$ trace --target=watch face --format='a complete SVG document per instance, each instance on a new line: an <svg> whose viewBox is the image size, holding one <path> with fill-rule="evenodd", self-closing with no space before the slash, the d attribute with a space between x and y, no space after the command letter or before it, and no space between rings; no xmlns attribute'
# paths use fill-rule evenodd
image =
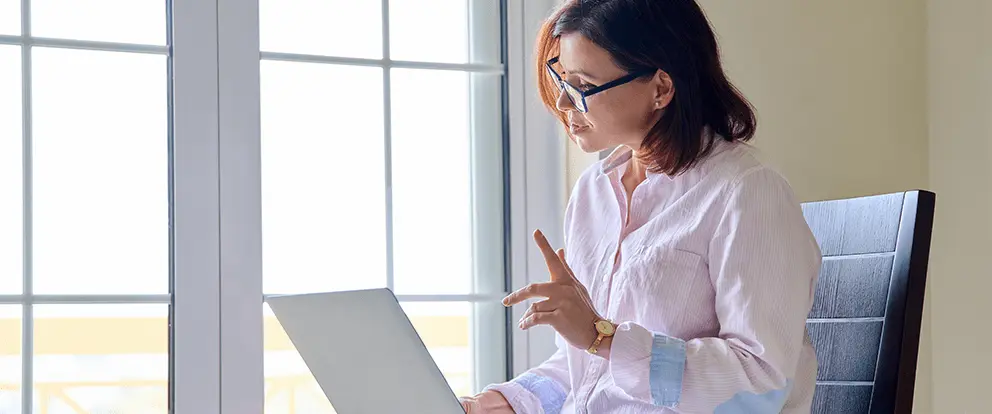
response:
<svg viewBox="0 0 992 414"><path fill-rule="evenodd" d="M600 321L596 323L597 330L601 333L605 335L612 335L615 331L613 324L608 321Z"/></svg>

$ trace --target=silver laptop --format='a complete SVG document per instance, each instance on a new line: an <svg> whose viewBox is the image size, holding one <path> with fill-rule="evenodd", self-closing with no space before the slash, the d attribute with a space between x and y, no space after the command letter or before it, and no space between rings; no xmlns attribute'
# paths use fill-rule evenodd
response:
<svg viewBox="0 0 992 414"><path fill-rule="evenodd" d="M273 296L267 302L318 383L338 414L390 414L399 413L464 414L462 407L392 292L387 289Z"/></svg>

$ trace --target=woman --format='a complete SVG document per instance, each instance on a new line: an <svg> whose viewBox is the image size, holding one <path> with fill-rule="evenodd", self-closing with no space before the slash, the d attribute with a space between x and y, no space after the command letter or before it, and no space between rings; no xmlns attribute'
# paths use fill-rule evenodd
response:
<svg viewBox="0 0 992 414"><path fill-rule="evenodd" d="M609 157L588 169L576 183L565 213L565 249L556 253L539 232L535 236L551 271L550 282L529 285L503 300L508 307L536 297L519 324L523 330L543 323L555 328L558 351L543 364L506 383L491 386L477 396L462 399L468 413L809 413L817 370L815 352L804 329L822 256L789 185L781 176L757 160L746 142L755 134L756 122L750 105L728 81L721 67L716 39L700 7L692 0L580 0L567 2L544 24L538 43L541 97L568 129L571 140L587 153L617 147Z"/></svg>

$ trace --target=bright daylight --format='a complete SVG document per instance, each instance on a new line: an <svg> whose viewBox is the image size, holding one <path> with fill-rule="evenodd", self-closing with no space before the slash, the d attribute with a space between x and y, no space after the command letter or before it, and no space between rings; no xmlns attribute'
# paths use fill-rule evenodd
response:
<svg viewBox="0 0 992 414"><path fill-rule="evenodd" d="M473 192L501 193L499 174L473 182L473 123L501 124L499 2L435 1L426 8L419 1L261 1L259 5L261 166L264 294L295 293L389 287L399 295L417 296L402 304L455 393L465 396L479 388L472 345L474 324L501 329L502 319L473 319L480 300L498 303L503 277L501 268L483 271L473 268L473 250L489 247L500 258L502 234L478 234L488 230L473 220L502 218L498 209L492 217L474 217ZM170 239L170 131L169 30L184 30L163 0L32 1L0 0L0 281L0 413L34 412L43 414L168 413L169 372ZM258 307L263 318L265 413L333 413L333 409L269 308ZM383 62L385 25L389 25L388 53L392 60L426 63L421 66L387 68ZM474 276L492 277L499 290L486 293ZM485 103L497 112L473 111L474 100ZM496 166L502 163L499 152L486 154ZM479 137L500 140L498 129ZM384 69L390 71L388 91L384 91ZM387 172L391 174L389 199L385 188ZM385 117L384 92L392 108ZM385 4L392 17L383 22Z"/></svg>

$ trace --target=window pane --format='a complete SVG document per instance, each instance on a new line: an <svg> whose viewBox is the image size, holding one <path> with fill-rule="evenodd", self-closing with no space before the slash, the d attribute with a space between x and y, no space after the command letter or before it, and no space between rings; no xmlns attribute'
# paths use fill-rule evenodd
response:
<svg viewBox="0 0 992 414"><path fill-rule="evenodd" d="M382 15L381 0L260 0L260 46L263 51L366 58L382 58Z"/></svg>
<svg viewBox="0 0 992 414"><path fill-rule="evenodd" d="M269 293L293 293L365 288L385 286L385 210L382 87L382 69L304 63L263 61L261 71L262 176L264 292Z"/></svg>
<svg viewBox="0 0 992 414"><path fill-rule="evenodd" d="M19 35L21 31L20 24L20 0L0 0L0 34L15 35Z"/></svg>
<svg viewBox="0 0 992 414"><path fill-rule="evenodd" d="M492 0L434 0L427 2L420 0L390 0L390 54L392 59L399 60L427 61L451 63L477 63L498 64L500 60L500 2Z"/></svg>
<svg viewBox="0 0 992 414"><path fill-rule="evenodd" d="M168 292L168 205L166 60L164 56L38 48L34 52L33 166L34 260L35 293L47 294L148 294Z"/></svg>
<svg viewBox="0 0 992 414"><path fill-rule="evenodd" d="M474 198L496 194L496 202L501 203L499 186L485 185L473 188L479 175L493 171L476 171L474 164L473 126L485 121L496 135L479 143L481 148L489 149L489 144L499 142L499 93L472 94L479 85L494 85L498 92L498 76L445 71L395 69L392 73L392 147L394 272L396 293L408 294L468 293L482 291L489 293L502 288L502 283L476 285L474 264L475 247L493 250L479 253L500 255L502 245L488 246L475 245L475 209L489 206L475 206ZM480 275L501 282L502 274L496 269L480 269ZM480 114L475 110L481 101L494 109ZM499 145L487 155L499 158Z"/></svg>
<svg viewBox="0 0 992 414"><path fill-rule="evenodd" d="M166 0L95 0L77 1L55 0L32 0L31 17L31 29L34 36L43 37L98 41L162 45L166 44Z"/></svg>
<svg viewBox="0 0 992 414"><path fill-rule="evenodd" d="M455 394L460 396L471 395L478 391L473 383L474 367L469 340L471 333L472 306L467 303L403 303L402 306ZM310 414L333 413L331 406L270 309L265 304L265 344L266 414Z"/></svg>
<svg viewBox="0 0 992 414"><path fill-rule="evenodd" d="M167 413L168 357L168 305L143 305L39 305L35 306L34 345L34 397L36 410L52 414L76 414L82 412Z"/></svg>
<svg viewBox="0 0 992 414"><path fill-rule="evenodd" d="M0 45L0 294L16 294L21 292L22 277L22 135L20 47Z"/></svg>
<svg viewBox="0 0 992 414"><path fill-rule="evenodd" d="M0 338L4 338L0 343L0 413L20 413L21 393L20 387L21 381L21 305L1 305L0 310Z"/></svg>
<svg viewBox="0 0 992 414"><path fill-rule="evenodd" d="M472 307L470 303L438 303L419 302L401 304L439 368L444 375L456 396L464 396L473 394L477 391L472 383L474 372L474 365L470 346Z"/></svg>

